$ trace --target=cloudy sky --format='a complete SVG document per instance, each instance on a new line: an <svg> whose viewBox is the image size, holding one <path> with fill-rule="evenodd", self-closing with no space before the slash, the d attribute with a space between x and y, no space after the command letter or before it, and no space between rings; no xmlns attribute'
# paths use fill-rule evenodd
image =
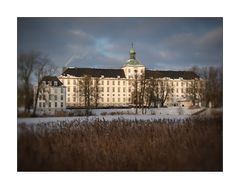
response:
<svg viewBox="0 0 240 189"><path fill-rule="evenodd" d="M222 65L223 57L223 22L221 18L18 18L18 52L39 51L49 56L53 63L60 68L66 65L74 67L120 68L129 57L129 51L132 42L137 53L137 57L148 69L171 70L187 70L194 65L201 66L218 66Z"/></svg>

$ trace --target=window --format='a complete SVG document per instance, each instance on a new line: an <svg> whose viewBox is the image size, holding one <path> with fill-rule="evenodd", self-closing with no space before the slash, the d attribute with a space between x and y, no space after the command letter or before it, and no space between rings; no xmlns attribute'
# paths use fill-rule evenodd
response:
<svg viewBox="0 0 240 189"><path fill-rule="evenodd" d="M120 98L118 98L118 102L120 102Z"/></svg>
<svg viewBox="0 0 240 189"><path fill-rule="evenodd" d="M41 94L40 96L39 94L39 100L43 99L42 98Z"/></svg>
<svg viewBox="0 0 240 189"><path fill-rule="evenodd" d="M49 109L51 106L51 102L49 102Z"/></svg>
<svg viewBox="0 0 240 189"><path fill-rule="evenodd" d="M107 81L107 85L109 85L109 81Z"/></svg>
<svg viewBox="0 0 240 189"><path fill-rule="evenodd" d="M61 89L61 93L63 93L64 92L62 86Z"/></svg>
<svg viewBox="0 0 240 189"><path fill-rule="evenodd" d="M115 92L115 88L113 86L112 91L113 92Z"/></svg>
<svg viewBox="0 0 240 189"><path fill-rule="evenodd" d="M68 92L70 92L70 87L68 87Z"/></svg>
<svg viewBox="0 0 240 189"><path fill-rule="evenodd" d="M49 95L49 100L53 100L51 99L52 95Z"/></svg>
<svg viewBox="0 0 240 189"><path fill-rule="evenodd" d="M76 97L74 97L73 100L74 103L76 101Z"/></svg>
<svg viewBox="0 0 240 189"><path fill-rule="evenodd" d="M57 93L57 88L55 88L54 91L54 93Z"/></svg>
<svg viewBox="0 0 240 189"><path fill-rule="evenodd" d="M101 95L104 96L104 94Z"/></svg>
<svg viewBox="0 0 240 189"><path fill-rule="evenodd" d="M112 96L115 96L115 94L112 94Z"/></svg>
<svg viewBox="0 0 240 189"><path fill-rule="evenodd" d="M73 92L76 92L76 87L74 85ZM74 79L74 81L75 81L75 80Z"/></svg>
<svg viewBox="0 0 240 189"><path fill-rule="evenodd" d="M176 93L178 93L178 89L176 89Z"/></svg>
<svg viewBox="0 0 240 189"><path fill-rule="evenodd" d="M120 81L118 81L118 85L120 85Z"/></svg>
<svg viewBox="0 0 240 189"><path fill-rule="evenodd" d="M125 85L125 81L123 81L123 85Z"/></svg>
<svg viewBox="0 0 240 189"><path fill-rule="evenodd" d="M57 100L57 95L55 95L55 100Z"/></svg>
<svg viewBox="0 0 240 189"><path fill-rule="evenodd" d="M76 85L76 80L73 80L74 85Z"/></svg>
<svg viewBox="0 0 240 189"><path fill-rule="evenodd" d="M131 92L131 88L130 87L128 91Z"/></svg>
<svg viewBox="0 0 240 189"><path fill-rule="evenodd" d="M104 81L102 79L102 85L104 85Z"/></svg>
<svg viewBox="0 0 240 189"><path fill-rule="evenodd" d="M112 81L112 84L115 85L115 81Z"/></svg>
<svg viewBox="0 0 240 189"><path fill-rule="evenodd" d="M61 95L61 100L63 100L63 95Z"/></svg>
<svg viewBox="0 0 240 189"><path fill-rule="evenodd" d="M123 98L123 102L125 102L125 98Z"/></svg>
<svg viewBox="0 0 240 189"><path fill-rule="evenodd" d="M109 87L107 87L107 92L109 92Z"/></svg>
<svg viewBox="0 0 240 189"><path fill-rule="evenodd" d="M109 94L106 95L109 96Z"/></svg>
<svg viewBox="0 0 240 189"><path fill-rule="evenodd" d="M61 102L61 107L63 107L63 102Z"/></svg>
<svg viewBox="0 0 240 189"><path fill-rule="evenodd" d="M176 86L178 86L178 82L176 82Z"/></svg>
<svg viewBox="0 0 240 189"><path fill-rule="evenodd" d="M41 104L43 103L39 102L39 106L41 109Z"/></svg>
<svg viewBox="0 0 240 189"><path fill-rule="evenodd" d="M118 92L120 92L120 87L118 87Z"/></svg>
<svg viewBox="0 0 240 189"><path fill-rule="evenodd" d="M46 100L45 95L43 95L43 100Z"/></svg>
<svg viewBox="0 0 240 189"><path fill-rule="evenodd" d="M57 81L54 81L54 86L57 86Z"/></svg>
<svg viewBox="0 0 240 189"><path fill-rule="evenodd" d="M70 102L70 98L68 96L68 102Z"/></svg>
<svg viewBox="0 0 240 189"><path fill-rule="evenodd" d="M70 85L70 80L68 80L68 85Z"/></svg>
<svg viewBox="0 0 240 189"><path fill-rule="evenodd" d="M125 92L125 87L123 87L123 92Z"/></svg>
<svg viewBox="0 0 240 189"><path fill-rule="evenodd" d="M57 107L57 102L55 102L55 107Z"/></svg>
<svg viewBox="0 0 240 189"><path fill-rule="evenodd" d="M181 82L181 86L183 86L183 82Z"/></svg>
<svg viewBox="0 0 240 189"><path fill-rule="evenodd" d="M181 93L183 93L183 89L181 89Z"/></svg>
<svg viewBox="0 0 240 189"><path fill-rule="evenodd" d="M107 102L109 102L109 98L107 98Z"/></svg>
<svg viewBox="0 0 240 189"><path fill-rule="evenodd" d="M45 103L43 103L43 108L45 108Z"/></svg>
<svg viewBox="0 0 240 189"><path fill-rule="evenodd" d="M112 101L115 102L115 100L116 99L112 98Z"/></svg>
<svg viewBox="0 0 240 189"><path fill-rule="evenodd" d="M102 86L101 91L104 92L104 87L103 88Z"/></svg>

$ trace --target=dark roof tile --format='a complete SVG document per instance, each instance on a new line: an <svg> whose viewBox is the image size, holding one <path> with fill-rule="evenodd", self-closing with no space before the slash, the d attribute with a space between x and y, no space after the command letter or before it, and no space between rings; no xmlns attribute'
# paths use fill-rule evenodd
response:
<svg viewBox="0 0 240 189"><path fill-rule="evenodd" d="M199 76L193 72L191 71L160 71L150 70L146 70L145 73L146 78L151 78L149 77L157 78L161 78L168 77L172 79L176 79L181 78L188 80L190 79L199 78Z"/></svg>
<svg viewBox="0 0 240 189"><path fill-rule="evenodd" d="M105 77L112 77L116 78L118 76L122 77L120 78L125 78L125 75L123 70L121 69L106 69L88 68L67 68L62 74L63 76L67 76L67 74L74 76L79 77L86 75L88 75L94 77L101 77L103 75Z"/></svg>

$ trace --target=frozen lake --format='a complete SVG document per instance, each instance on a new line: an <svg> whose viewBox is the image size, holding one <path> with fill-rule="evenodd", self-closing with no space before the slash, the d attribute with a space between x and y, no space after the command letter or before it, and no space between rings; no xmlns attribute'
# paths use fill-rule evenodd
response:
<svg viewBox="0 0 240 189"><path fill-rule="evenodd" d="M133 114L135 113L135 109L96 109L91 111L96 115L87 117L85 116L63 117L48 117L26 118L18 118L17 120L18 124L25 123L29 125L32 125L40 123L58 122L61 121L71 121L75 120L86 121L93 121L97 119L104 120L108 121L121 119L134 120L147 120L168 119L184 119L188 118L193 114L197 112L202 110L202 108L197 109L193 109L174 107L170 107L172 108L160 108L148 109L147 114L141 115L139 109L139 114ZM112 112L118 112L125 115L101 115L103 112L107 114L109 114Z"/></svg>

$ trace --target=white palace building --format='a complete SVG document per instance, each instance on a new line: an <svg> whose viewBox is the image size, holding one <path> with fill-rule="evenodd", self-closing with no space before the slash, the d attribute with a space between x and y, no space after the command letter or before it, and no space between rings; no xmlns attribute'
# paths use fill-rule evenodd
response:
<svg viewBox="0 0 240 189"><path fill-rule="evenodd" d="M84 107L86 102L83 90L87 88L84 78L88 77L91 81L88 90L90 98L90 106L95 107L95 102L97 98L97 107L126 107L134 105L134 96L133 94L135 89L134 85L134 81L138 81L138 88L140 82L142 79L149 80L154 79L158 82L157 86L162 82L167 83L171 89L171 93L169 93L165 102L164 101L164 106L191 106L193 103L189 95L188 90L193 81L197 81L199 86L201 86L202 79L196 74L190 71L166 71L148 70L140 61L136 59L136 52L132 46L130 50L130 56L121 69L108 69L86 68L67 67L63 69L63 73L54 80L58 79L60 81L55 81L58 85L59 91L60 93L54 103L44 103L43 100L42 95L40 95L41 99L39 99L38 108L44 111L43 108L43 103L45 109L49 109L48 104L53 108L55 107L59 109L70 108L79 108ZM199 103L200 95L196 95L196 103ZM97 85L97 97L93 94ZM158 86L157 90L161 90L161 86ZM55 94L54 101L56 96ZM53 87L57 87L53 85Z"/></svg>

